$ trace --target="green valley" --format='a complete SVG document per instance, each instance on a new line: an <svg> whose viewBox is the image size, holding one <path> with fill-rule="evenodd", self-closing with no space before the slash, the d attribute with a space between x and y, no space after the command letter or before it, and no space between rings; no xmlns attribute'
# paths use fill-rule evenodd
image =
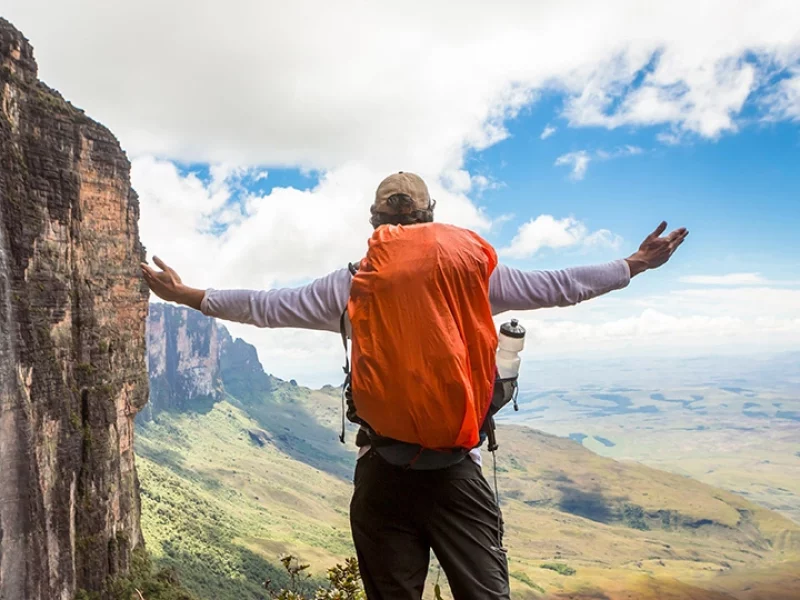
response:
<svg viewBox="0 0 800 600"><path fill-rule="evenodd" d="M566 377L564 364L544 360L531 363L520 396L520 412L505 412L500 422L530 425L539 430L574 439L596 453L619 460L635 461L698 479L713 486L732 491L800 523L800 353L785 353L762 357L699 357L692 360L639 358L622 360L570 361L570 374Z"/></svg>
<svg viewBox="0 0 800 600"><path fill-rule="evenodd" d="M321 582L327 568L353 554L347 517L355 457L352 427L347 447L338 442L340 396L338 389L309 390L264 374L252 348L206 318L190 322L185 311L155 304L150 333L176 341L151 354L151 378L161 399L180 393L183 401L156 406L138 423L136 444L142 496L142 520L147 546L157 566L174 566L184 584L201 599L267 599L266 580L271 590L288 583L278 560L287 552L310 564L313 578ZM514 598L715 599L797 598L800 587L800 524L738 496L681 475L600 456L572 440L512 424L499 428L498 479L502 498ZM491 455L484 453L484 472L491 477ZM439 574L434 561L428 582L431 587ZM205 399L193 409L194 394Z"/></svg>

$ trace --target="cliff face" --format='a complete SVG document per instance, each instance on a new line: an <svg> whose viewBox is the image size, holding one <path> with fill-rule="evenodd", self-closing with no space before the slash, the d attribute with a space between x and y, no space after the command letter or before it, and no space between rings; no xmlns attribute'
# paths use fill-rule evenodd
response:
<svg viewBox="0 0 800 600"><path fill-rule="evenodd" d="M164 423L178 423L178 413L206 414L218 401L226 401L248 415L258 426L244 431L257 447L268 443L291 458L342 478L352 477L352 452L337 440L341 417L340 390L330 387L317 391L302 388L293 381L287 382L265 373L255 347L241 339L234 339L223 324L190 309L170 304L152 304L148 321L148 364L150 376L150 401L137 420L144 436L152 441L155 429L148 429L152 421L159 421L159 414L165 413ZM353 440L358 427L348 422L349 440ZM141 450L147 458L158 461L158 455L148 455L146 444Z"/></svg>
<svg viewBox="0 0 800 600"><path fill-rule="evenodd" d="M129 183L129 163L113 135L39 82L31 45L6 21L0 18L0 600L71 599L79 588L104 594L108 578L128 570L132 550L140 543L138 486L133 453L133 417L146 401L148 383L145 362L145 326L148 295L137 268L144 255L138 236L138 200Z"/></svg>
<svg viewBox="0 0 800 600"><path fill-rule="evenodd" d="M149 419L161 411L177 411L198 410L208 407L221 398L221 388L219 355L220 337L215 321L195 311L191 311L167 304L153 304L150 308L150 313L147 324L148 354L148 366L150 381L150 401L140 416Z"/></svg>
<svg viewBox="0 0 800 600"><path fill-rule="evenodd" d="M220 336L220 373L226 391L230 394L244 402L263 402L264 398L269 397L284 382L265 373L258 357L256 348L243 340L238 338L234 340L226 328L219 326Z"/></svg>
<svg viewBox="0 0 800 600"><path fill-rule="evenodd" d="M264 402L273 388L273 379L263 370L254 347L240 339L234 340L226 328L198 312L173 305L160 303L151 305L147 325L148 353L148 368L150 380L150 401L140 415L140 419L151 420L160 412L205 412L228 393L245 402Z"/></svg>

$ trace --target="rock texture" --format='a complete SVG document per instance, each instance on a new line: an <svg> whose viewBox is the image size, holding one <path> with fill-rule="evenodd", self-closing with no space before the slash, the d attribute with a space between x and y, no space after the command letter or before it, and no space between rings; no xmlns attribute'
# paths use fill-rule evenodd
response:
<svg viewBox="0 0 800 600"><path fill-rule="evenodd" d="M139 275L138 264L145 256L138 237L138 200L129 183L129 163L114 136L39 81L31 46L12 25L0 18L0 600L69 600L80 588L106 598L109 579L128 570L132 550L140 543L138 484L133 455L133 417L147 400L148 384L145 357L146 288Z"/></svg>
<svg viewBox="0 0 800 600"><path fill-rule="evenodd" d="M273 393L285 383L281 380L266 373L262 367L255 347L239 338L233 339L226 327L220 326L220 373L226 392L244 402L262 402L266 398L272 397Z"/></svg>
<svg viewBox="0 0 800 600"><path fill-rule="evenodd" d="M291 458L346 479L352 476L352 453L337 440L341 419L341 389L330 387L316 391L300 387L294 381L286 382L265 372L259 360L255 347L241 339L234 339L223 324L194 310L170 304L151 304L148 322L148 365L150 376L150 403L136 418L144 433L150 421L157 421L161 413L205 413L211 410L216 402L224 400L247 413L259 426L243 430L257 447L269 443ZM354 440L357 426L348 422L349 440Z"/></svg>
<svg viewBox="0 0 800 600"><path fill-rule="evenodd" d="M265 373L258 359L256 349L242 340L233 338L225 327L196 311L170 304L151 304L147 327L148 349L148 368L150 380L150 401L139 416L139 420L150 421L161 412L206 412L227 393L244 402L261 402L269 398L274 386L280 381Z"/></svg>
<svg viewBox="0 0 800 600"><path fill-rule="evenodd" d="M200 313L168 304L151 304L147 327L148 351L148 368L150 380L150 401L139 417L149 420L160 411L183 411L198 410L208 407L221 398L222 384L220 377L220 339L218 327L213 319L206 317Z"/></svg>

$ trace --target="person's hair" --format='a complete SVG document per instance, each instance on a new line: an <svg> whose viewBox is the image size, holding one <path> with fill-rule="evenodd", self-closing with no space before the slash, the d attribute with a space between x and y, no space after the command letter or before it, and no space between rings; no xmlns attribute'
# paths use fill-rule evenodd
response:
<svg viewBox="0 0 800 600"><path fill-rule="evenodd" d="M413 207L414 203L411 197L402 193L392 195L388 198L387 203L394 213L376 212L374 205L371 209L371 217L370 222L374 228L384 225L408 225L433 222L433 212L436 204L435 200L431 200L429 207L424 210L417 210L406 212L409 208Z"/></svg>

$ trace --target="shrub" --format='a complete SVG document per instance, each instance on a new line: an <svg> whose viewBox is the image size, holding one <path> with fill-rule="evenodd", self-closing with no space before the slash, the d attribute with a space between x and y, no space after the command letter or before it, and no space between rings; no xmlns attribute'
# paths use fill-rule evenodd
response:
<svg viewBox="0 0 800 600"><path fill-rule="evenodd" d="M552 570L562 575L571 576L576 574L576 570L563 563L545 563L540 565L541 568Z"/></svg>
<svg viewBox="0 0 800 600"><path fill-rule="evenodd" d="M357 560L353 558L347 558L344 565L339 564L328 570L327 576L329 587L321 587L316 590L313 597L306 596L298 590L301 582L309 577L307 570L310 565L301 563L293 555L286 555L280 559L291 580L291 589L282 589L276 592L270 592L270 596L275 600L366 600L366 596L362 588ZM265 581L264 586L269 589L270 581Z"/></svg>

